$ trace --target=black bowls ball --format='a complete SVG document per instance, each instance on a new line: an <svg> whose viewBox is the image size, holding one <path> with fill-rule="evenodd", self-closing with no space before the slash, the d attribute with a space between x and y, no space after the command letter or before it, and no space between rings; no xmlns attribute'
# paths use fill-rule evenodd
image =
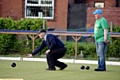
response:
<svg viewBox="0 0 120 80"><path fill-rule="evenodd" d="M85 66L84 66L79 67L83 70L84 68L85 70Z"/></svg>
<svg viewBox="0 0 120 80"><path fill-rule="evenodd" d="M12 67L16 67L16 63L14 61L11 65Z"/></svg>
<svg viewBox="0 0 120 80"><path fill-rule="evenodd" d="M91 68L88 66L86 66L86 70L89 70Z"/></svg>

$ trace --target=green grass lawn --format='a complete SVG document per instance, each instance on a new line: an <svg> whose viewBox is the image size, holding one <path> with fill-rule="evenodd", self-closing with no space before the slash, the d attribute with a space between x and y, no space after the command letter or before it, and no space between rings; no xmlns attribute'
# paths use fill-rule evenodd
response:
<svg viewBox="0 0 120 80"><path fill-rule="evenodd" d="M107 67L107 71L103 72L95 72L94 69L95 67L96 69L97 65L90 65L88 64L91 68L90 70L82 70L81 71L80 66L84 64L70 63L68 63L68 68L66 68L66 69L62 71L58 70L58 67L56 71L46 71L47 66L46 62L42 62L26 61L14 61L0 60L0 78L23 78L25 80L120 80L120 66L116 66L108 65ZM16 62L17 66L14 68L11 67L11 63L13 62ZM86 64L85 64L86 67L88 65Z"/></svg>

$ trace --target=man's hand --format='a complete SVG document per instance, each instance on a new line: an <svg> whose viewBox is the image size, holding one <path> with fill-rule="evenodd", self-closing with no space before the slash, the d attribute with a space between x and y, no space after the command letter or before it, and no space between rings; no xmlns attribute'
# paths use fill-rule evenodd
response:
<svg viewBox="0 0 120 80"><path fill-rule="evenodd" d="M45 53L48 54L50 52L49 48L48 51L47 49Z"/></svg>
<svg viewBox="0 0 120 80"><path fill-rule="evenodd" d="M109 41L106 39L104 39L104 42L107 43Z"/></svg>
<svg viewBox="0 0 120 80"><path fill-rule="evenodd" d="M28 54L27 56L28 58L32 58L33 57L32 54Z"/></svg>

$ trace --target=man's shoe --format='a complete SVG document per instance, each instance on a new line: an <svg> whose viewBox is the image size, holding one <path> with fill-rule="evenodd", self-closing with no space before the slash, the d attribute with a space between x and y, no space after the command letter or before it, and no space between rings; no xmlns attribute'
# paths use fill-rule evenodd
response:
<svg viewBox="0 0 120 80"><path fill-rule="evenodd" d="M63 70L67 67L66 63L64 66L59 69L59 70Z"/></svg>
<svg viewBox="0 0 120 80"><path fill-rule="evenodd" d="M107 70L95 69L93 70L96 71L105 71Z"/></svg>
<svg viewBox="0 0 120 80"><path fill-rule="evenodd" d="M54 71L57 69L53 68L48 68L45 70Z"/></svg>

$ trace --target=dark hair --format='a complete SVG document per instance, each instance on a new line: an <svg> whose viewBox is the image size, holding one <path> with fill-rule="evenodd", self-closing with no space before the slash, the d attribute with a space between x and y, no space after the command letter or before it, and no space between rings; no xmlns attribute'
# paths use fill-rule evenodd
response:
<svg viewBox="0 0 120 80"><path fill-rule="evenodd" d="M38 31L37 34L44 33L46 33L46 30L44 29L42 29Z"/></svg>

